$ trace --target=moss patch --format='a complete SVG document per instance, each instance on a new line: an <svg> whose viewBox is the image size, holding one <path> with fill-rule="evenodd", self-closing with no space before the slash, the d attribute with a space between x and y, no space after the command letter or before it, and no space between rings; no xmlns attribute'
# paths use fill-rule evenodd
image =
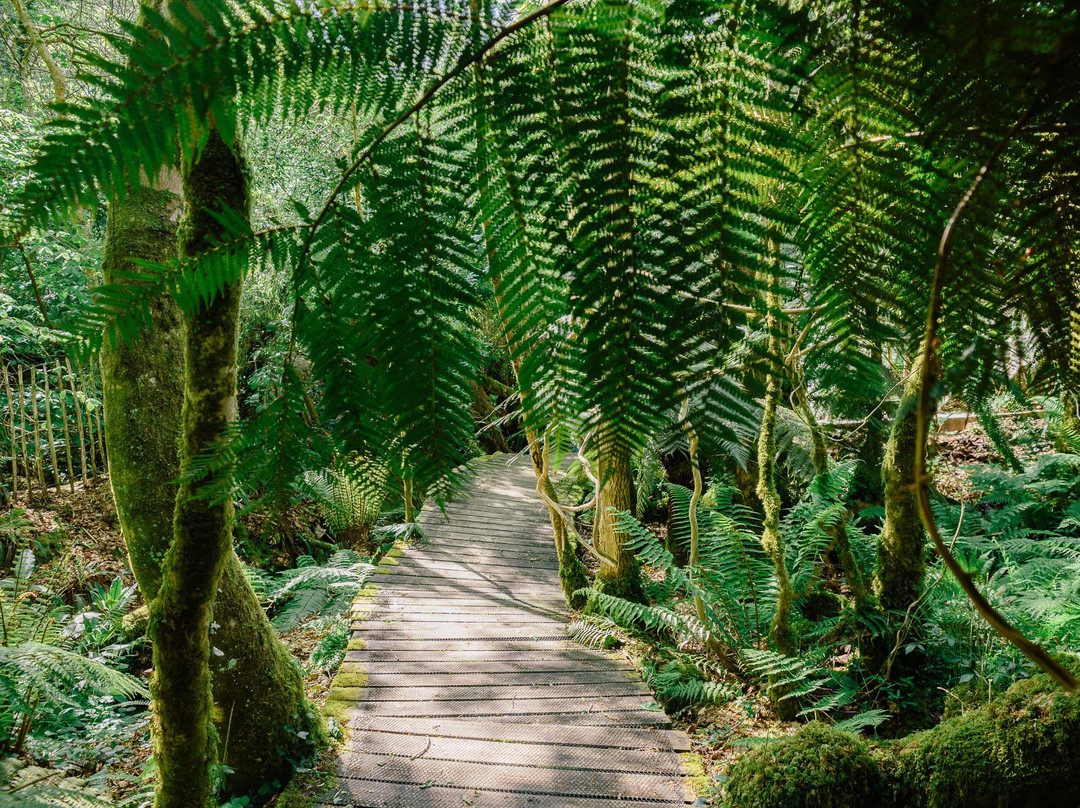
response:
<svg viewBox="0 0 1080 808"><path fill-rule="evenodd" d="M919 808L997 808L1001 806L1038 806L1042 808L1072 808L1080 803L1080 779L1076 778L1075 761L1080 755L1080 695L1067 695L1048 677L1042 674L1017 683L992 701L923 732L915 733L887 748L886 775L893 781L903 804Z"/></svg>
<svg viewBox="0 0 1080 808"><path fill-rule="evenodd" d="M332 688L363 688L367 686L368 682L368 675L359 665L357 669L340 671L335 677L333 681Z"/></svg>
<svg viewBox="0 0 1080 808"><path fill-rule="evenodd" d="M853 734L833 729L815 721L802 728L792 737L752 749L740 758L732 767L727 785L726 808L860 808L871 805L884 792L880 772L867 743Z"/></svg>
<svg viewBox="0 0 1080 808"><path fill-rule="evenodd" d="M699 754L693 753L680 753L687 776L695 795L699 797L707 796L710 792L711 782L705 771L703 760Z"/></svg>

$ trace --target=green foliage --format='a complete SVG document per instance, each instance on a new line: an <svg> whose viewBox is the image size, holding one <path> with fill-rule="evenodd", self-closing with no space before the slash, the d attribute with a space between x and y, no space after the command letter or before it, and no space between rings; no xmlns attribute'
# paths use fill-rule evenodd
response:
<svg viewBox="0 0 1080 808"><path fill-rule="evenodd" d="M370 531L378 517L386 495L389 473L389 469L384 463L356 461L340 468L323 471L309 471L304 474L304 488L315 501L332 532L341 539L347 539L349 530Z"/></svg>
<svg viewBox="0 0 1080 808"><path fill-rule="evenodd" d="M647 662L645 669L647 682L666 712L673 714L689 707L725 703L733 699L738 691L731 685L705 679L700 658L697 664L675 660L659 663Z"/></svg>
<svg viewBox="0 0 1080 808"><path fill-rule="evenodd" d="M0 580L0 705L0 745L7 751L20 751L32 727L66 708L82 708L90 694L118 697L147 697L149 692L139 680L89 655L97 656L104 650L93 644L109 634L91 633L101 613L74 615L52 592L33 582L34 556L29 549L20 552L12 577Z"/></svg>
<svg viewBox="0 0 1080 808"><path fill-rule="evenodd" d="M935 511L945 530L956 533L956 551L966 568L975 575L993 603L1037 640L1062 650L1080 648L1080 613L1077 609L1077 581L1080 574L1080 456L1049 453L1029 462L1020 474L988 466L969 468L970 482L978 497L963 506L939 503ZM921 647L945 664L947 673L961 683L977 677L997 689L1012 682L1024 668L1023 661L975 618L966 602L950 579L944 579L927 606L928 639Z"/></svg>
<svg viewBox="0 0 1080 808"><path fill-rule="evenodd" d="M357 593L369 579L375 569L352 550L338 550L322 566L309 556L300 556L296 568L273 574L245 566L246 576L272 616L271 623L279 633L287 633L313 617L332 618L346 611Z"/></svg>

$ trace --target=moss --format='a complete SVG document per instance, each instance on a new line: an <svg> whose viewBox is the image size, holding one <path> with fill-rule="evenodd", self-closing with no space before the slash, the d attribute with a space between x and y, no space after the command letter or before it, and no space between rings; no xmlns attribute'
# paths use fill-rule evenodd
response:
<svg viewBox="0 0 1080 808"><path fill-rule="evenodd" d="M357 666L357 669L347 670L340 670L333 680L331 688L363 688L367 686L368 680L368 676L361 666Z"/></svg>
<svg viewBox="0 0 1080 808"><path fill-rule="evenodd" d="M388 550L384 556L384 562L386 558L392 559L397 559L404 556L404 548L397 544L396 544Z"/></svg>
<svg viewBox="0 0 1080 808"><path fill-rule="evenodd" d="M391 555L392 551L387 553L379 563L378 567L393 567L398 565L398 560L401 556L401 553L396 556ZM385 572L390 570L381 570L377 569L377 571L381 571Z"/></svg>
<svg viewBox="0 0 1080 808"><path fill-rule="evenodd" d="M379 587L371 585L367 585L357 593L354 599L373 599L378 593Z"/></svg>
<svg viewBox="0 0 1080 808"><path fill-rule="evenodd" d="M704 797L710 795L712 783L705 770L703 761L700 755L695 753L680 753L687 776L695 795L699 797Z"/></svg>
<svg viewBox="0 0 1080 808"><path fill-rule="evenodd" d="M346 697L338 697L331 691L321 711L328 724L335 723L343 739L347 739L351 715L356 708L356 701Z"/></svg>
<svg viewBox="0 0 1080 808"><path fill-rule="evenodd" d="M873 590L885 610L904 610L919 597L925 570L925 535L914 490L917 413L920 395L920 375L916 364L905 387L889 437L882 469L882 480L885 496L885 522L878 540L878 561Z"/></svg>
<svg viewBox="0 0 1080 808"><path fill-rule="evenodd" d="M931 730L911 735L889 747L888 773L903 804L915 808L999 808L1004 805L1036 808L1073 808L1080 803L1080 779L1076 775L1076 761L1080 754L1080 695L1067 695L1048 677L1041 674L1013 685L1004 694L977 708L950 719Z"/></svg>
<svg viewBox="0 0 1080 808"><path fill-rule="evenodd" d="M362 650L367 646L364 640L358 638L354 638L349 640L347 647L347 651L357 651Z"/></svg>
<svg viewBox="0 0 1080 808"><path fill-rule="evenodd" d="M795 735L749 750L731 768L726 788L726 808L862 808L873 805L883 794L883 786L878 767L866 742L856 736L816 722L804 726Z"/></svg>

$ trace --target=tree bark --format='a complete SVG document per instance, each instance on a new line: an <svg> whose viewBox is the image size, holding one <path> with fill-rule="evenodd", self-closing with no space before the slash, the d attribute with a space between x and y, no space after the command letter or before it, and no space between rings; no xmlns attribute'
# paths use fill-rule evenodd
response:
<svg viewBox="0 0 1080 808"><path fill-rule="evenodd" d="M627 546L627 537L618 527L612 510L635 513L635 494L630 450L612 435L601 432L597 457L597 477L599 481L595 509L594 544L602 560L596 579L596 588L604 593L639 602L645 601L640 576L640 566L634 554Z"/></svg>
<svg viewBox="0 0 1080 808"><path fill-rule="evenodd" d="M908 381L905 385L889 437L882 468L882 476L885 498L885 523L878 540L878 561L873 590L885 610L904 610L916 600L920 594L925 570L925 531L920 517L914 486L917 412L920 396L920 374L912 362Z"/></svg>
<svg viewBox="0 0 1080 808"><path fill-rule="evenodd" d="M810 405L806 392L805 384L800 372L800 378L795 379L796 388L795 403L798 414L804 419L811 433L812 447L812 461L816 477L821 477L829 472L829 457L824 433ZM846 517L833 531L835 548L855 603L864 607L869 605L868 598L869 594L860 569L852 551L846 529Z"/></svg>
<svg viewBox="0 0 1080 808"><path fill-rule="evenodd" d="M757 448L758 471L757 494L762 503L764 511L762 545L773 564L778 582L777 610L770 627L769 638L778 651L788 656L796 652L796 639L790 624L794 595L787 569L784 541L780 529L780 517L781 503L775 480L777 451L776 430L777 415L781 391L781 375L775 368L768 375L764 410ZM772 357L779 356L778 345L776 351L769 350ZM777 338L771 335L768 342L773 343Z"/></svg>

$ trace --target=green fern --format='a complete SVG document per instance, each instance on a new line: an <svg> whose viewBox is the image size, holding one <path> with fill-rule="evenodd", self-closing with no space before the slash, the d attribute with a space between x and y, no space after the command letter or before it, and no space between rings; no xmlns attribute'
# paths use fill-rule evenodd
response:
<svg viewBox="0 0 1080 808"><path fill-rule="evenodd" d="M351 550L339 550L322 566L309 556L300 556L296 568L273 575L247 573L259 581L265 593L265 603L272 616L271 623L279 633L286 633L314 617L331 617L347 611L357 593L371 577L375 567L363 562L358 554Z"/></svg>

